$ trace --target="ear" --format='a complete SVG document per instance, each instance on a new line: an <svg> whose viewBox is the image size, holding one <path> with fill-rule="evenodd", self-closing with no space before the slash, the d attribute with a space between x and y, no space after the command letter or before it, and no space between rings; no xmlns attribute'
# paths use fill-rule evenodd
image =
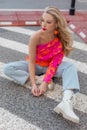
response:
<svg viewBox="0 0 87 130"><path fill-rule="evenodd" d="M58 33L58 30L54 30L54 35L58 35L59 31Z"/></svg>

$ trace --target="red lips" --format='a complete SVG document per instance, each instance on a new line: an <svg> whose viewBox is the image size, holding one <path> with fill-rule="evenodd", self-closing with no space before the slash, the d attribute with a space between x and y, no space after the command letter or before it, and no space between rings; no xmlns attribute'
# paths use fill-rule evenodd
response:
<svg viewBox="0 0 87 130"><path fill-rule="evenodd" d="M48 29L44 28L42 28L43 31L44 29L44 31Z"/></svg>

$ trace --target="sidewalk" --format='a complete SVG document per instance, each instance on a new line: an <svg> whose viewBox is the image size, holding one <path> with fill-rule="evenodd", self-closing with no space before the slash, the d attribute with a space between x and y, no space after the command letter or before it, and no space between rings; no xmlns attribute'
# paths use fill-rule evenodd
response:
<svg viewBox="0 0 87 130"><path fill-rule="evenodd" d="M35 11L29 10L31 11L27 10L29 11L25 10L27 11L24 10L20 11L21 10L17 11L11 10L6 11L2 10L1 12L0 10L0 26L39 26L39 19L43 11L41 10L33 10ZM63 14L67 21L69 28L75 32L86 44L87 42L87 11L83 12L85 11L76 11L75 15L69 15L69 12L65 11L62 11Z"/></svg>

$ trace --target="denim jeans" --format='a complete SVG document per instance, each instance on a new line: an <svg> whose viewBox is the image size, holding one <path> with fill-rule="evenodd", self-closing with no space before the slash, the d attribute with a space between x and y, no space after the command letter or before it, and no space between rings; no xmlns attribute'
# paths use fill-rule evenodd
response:
<svg viewBox="0 0 87 130"><path fill-rule="evenodd" d="M53 76L56 77L62 77L63 84L62 87L63 85L63 90L72 89L78 91L79 91L80 88L79 83L77 72L77 70L75 66L74 67L73 63L68 62L64 61L58 66L58 68L55 75ZM17 62L12 62L4 65L4 74L16 81L21 84L24 85L27 80L29 76L28 62L26 61L15 61ZM36 64L36 73L35 71L36 75L38 75L45 74L45 73L47 69L47 67L42 67Z"/></svg>

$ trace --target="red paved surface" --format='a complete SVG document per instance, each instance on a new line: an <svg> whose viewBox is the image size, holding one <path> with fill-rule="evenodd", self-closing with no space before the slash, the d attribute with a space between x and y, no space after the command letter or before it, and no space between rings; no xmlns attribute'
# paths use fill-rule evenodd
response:
<svg viewBox="0 0 87 130"><path fill-rule="evenodd" d="M0 26L38 26L39 24L39 19L42 13L42 11L0 11ZM86 43L87 43L87 11L83 12L85 11L78 11L78 12L76 11L75 15L69 15L69 12L66 12L64 11L62 12L67 21L69 28L71 28L77 35L81 37L82 40Z"/></svg>

